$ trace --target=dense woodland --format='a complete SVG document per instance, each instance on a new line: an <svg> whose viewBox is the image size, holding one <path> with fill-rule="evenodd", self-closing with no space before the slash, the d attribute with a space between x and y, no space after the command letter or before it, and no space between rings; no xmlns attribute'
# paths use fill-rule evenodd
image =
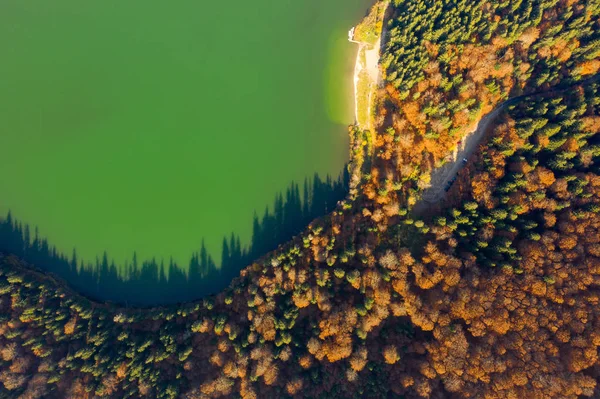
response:
<svg viewBox="0 0 600 399"><path fill-rule="evenodd" d="M53 278L34 271L15 256L3 256L0 266L0 397L33 398L282 398L286 397L393 398L561 398L600 397L600 318L597 314L600 300L600 84L595 77L600 69L600 0L435 1L431 0L394 0L389 20L382 68L386 79L378 95L373 133L351 129L350 195L332 213L311 223L303 233L244 269L229 287L216 296L178 306L142 310L109 306L87 300ZM442 203L421 207L420 193L428 186L430 170L442 164L461 138L470 132L479 119L507 98L521 96L498 119Z"/></svg>

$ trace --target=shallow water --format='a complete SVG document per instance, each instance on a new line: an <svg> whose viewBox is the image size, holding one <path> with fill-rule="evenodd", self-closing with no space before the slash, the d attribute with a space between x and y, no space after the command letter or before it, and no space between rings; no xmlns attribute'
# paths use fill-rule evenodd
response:
<svg viewBox="0 0 600 399"><path fill-rule="evenodd" d="M251 241L253 213L261 215L277 193L315 173L338 176L348 156L346 125L353 121L352 76L356 47L347 42L346 31L363 16L369 2L364 0L242 1L221 2L116 0L5 0L0 3L0 76L0 216L9 210L22 221L39 227L40 233L67 255L76 247L79 258L91 261L106 251L118 265L130 260L135 250L139 259L175 259L184 265L203 240L218 264L223 237L235 232L244 247Z"/></svg>

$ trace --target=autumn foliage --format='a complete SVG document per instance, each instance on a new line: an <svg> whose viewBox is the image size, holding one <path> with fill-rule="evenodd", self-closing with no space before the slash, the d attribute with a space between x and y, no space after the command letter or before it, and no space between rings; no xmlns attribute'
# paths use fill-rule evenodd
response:
<svg viewBox="0 0 600 399"><path fill-rule="evenodd" d="M592 77L598 56L600 3L580 0L462 1L447 2L407 0L394 2L383 61L387 83L380 89L375 132L352 131L352 192L329 216L312 222L300 236L245 268L222 294L174 307L147 309L126 308L92 302L12 256L0 254L0 396L26 398L207 398L230 397L252 398L319 397L352 398L571 398L600 396L600 312L600 87ZM440 204L425 204L419 196L430 183L431 170L449 161L458 140L466 139L478 120L508 97L524 96L501 113L446 197Z"/></svg>

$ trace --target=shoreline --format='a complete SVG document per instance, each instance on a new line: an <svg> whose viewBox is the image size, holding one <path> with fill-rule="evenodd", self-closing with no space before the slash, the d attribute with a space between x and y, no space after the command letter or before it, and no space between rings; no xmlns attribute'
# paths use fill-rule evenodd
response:
<svg viewBox="0 0 600 399"><path fill-rule="evenodd" d="M379 62L381 54L380 50L381 38L373 45L353 41L351 42L359 44L358 52L356 57L353 77L354 87L355 124L364 129L371 129L371 113L373 93L380 80ZM368 94L366 100L367 104L361 104L361 94L365 94L360 89L361 84L368 84ZM364 118L365 120L361 121L361 106L366 108ZM367 76L361 76L364 72ZM365 61L363 63L363 55ZM364 79L367 81L360 81Z"/></svg>
<svg viewBox="0 0 600 399"><path fill-rule="evenodd" d="M362 64L360 61L360 56L364 46L363 44L359 43L359 45L356 57L353 77L354 89L354 118L355 116L354 124L359 125L358 118L358 92L359 76L362 71ZM356 43L358 42L350 41Z"/></svg>
<svg viewBox="0 0 600 399"><path fill-rule="evenodd" d="M376 41L372 44L355 40L355 26L348 33L348 40L352 43L358 44L358 49L354 69L353 79L354 87L355 125L363 129L372 129L372 120L371 113L372 107L373 93L381 81L381 74L379 68L379 63L381 55L381 43L386 30L382 21L382 26ZM380 17L385 20L391 2L387 2ZM362 24L369 16L366 16L358 25ZM361 114L364 110L365 114L361 119ZM367 98L362 98L364 94ZM367 104L362 104L365 100ZM365 90L364 85L368 86Z"/></svg>

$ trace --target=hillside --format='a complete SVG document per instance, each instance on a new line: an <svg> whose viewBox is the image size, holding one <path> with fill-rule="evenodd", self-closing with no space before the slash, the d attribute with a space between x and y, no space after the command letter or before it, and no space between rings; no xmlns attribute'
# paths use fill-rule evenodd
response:
<svg viewBox="0 0 600 399"><path fill-rule="evenodd" d="M378 91L373 118L374 132L351 129L351 194L329 216L312 222L300 236L244 269L225 292L196 303L147 310L115 307L91 302L11 256L0 257L0 398L202 398L235 397L247 398L320 397L351 398L571 398L599 396L600 296L600 84L596 76L600 67L600 0L453 1L395 0L386 27L381 67L385 82ZM414 211L431 182L431 172L448 162L448 156L477 123L506 99L519 97L500 113L442 201Z"/></svg>

